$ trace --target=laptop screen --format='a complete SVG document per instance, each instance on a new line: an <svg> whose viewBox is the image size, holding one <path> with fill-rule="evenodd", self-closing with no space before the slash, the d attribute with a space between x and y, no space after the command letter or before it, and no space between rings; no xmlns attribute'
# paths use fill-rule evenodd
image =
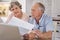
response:
<svg viewBox="0 0 60 40"><path fill-rule="evenodd" d="M0 24L0 40L21 40L21 35L20 34L17 26L6 25L4 24Z"/></svg>

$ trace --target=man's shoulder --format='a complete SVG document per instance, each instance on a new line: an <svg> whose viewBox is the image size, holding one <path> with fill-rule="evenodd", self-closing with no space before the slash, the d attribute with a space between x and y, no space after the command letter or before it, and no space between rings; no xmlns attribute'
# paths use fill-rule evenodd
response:
<svg viewBox="0 0 60 40"><path fill-rule="evenodd" d="M46 14L42 15L44 16L44 18L48 19L52 19L52 17L50 15Z"/></svg>

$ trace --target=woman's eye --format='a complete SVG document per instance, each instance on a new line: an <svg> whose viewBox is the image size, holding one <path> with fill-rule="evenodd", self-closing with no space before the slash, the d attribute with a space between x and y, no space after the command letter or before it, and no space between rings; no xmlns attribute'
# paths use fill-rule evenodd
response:
<svg viewBox="0 0 60 40"><path fill-rule="evenodd" d="M14 11L14 9L11 10Z"/></svg>

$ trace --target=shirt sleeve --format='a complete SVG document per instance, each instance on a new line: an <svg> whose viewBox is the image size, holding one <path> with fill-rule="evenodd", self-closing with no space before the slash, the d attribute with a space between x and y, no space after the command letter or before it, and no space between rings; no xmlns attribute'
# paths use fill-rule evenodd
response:
<svg viewBox="0 0 60 40"><path fill-rule="evenodd" d="M49 17L46 21L46 29L47 33L49 31L54 31L54 29L53 22L51 17Z"/></svg>

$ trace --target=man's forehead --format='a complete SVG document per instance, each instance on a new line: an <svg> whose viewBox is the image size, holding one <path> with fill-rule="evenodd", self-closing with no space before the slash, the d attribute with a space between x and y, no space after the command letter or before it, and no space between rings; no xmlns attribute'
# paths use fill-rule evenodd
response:
<svg viewBox="0 0 60 40"><path fill-rule="evenodd" d="M34 4L32 7L32 9L36 9L40 7L39 6L38 4Z"/></svg>

